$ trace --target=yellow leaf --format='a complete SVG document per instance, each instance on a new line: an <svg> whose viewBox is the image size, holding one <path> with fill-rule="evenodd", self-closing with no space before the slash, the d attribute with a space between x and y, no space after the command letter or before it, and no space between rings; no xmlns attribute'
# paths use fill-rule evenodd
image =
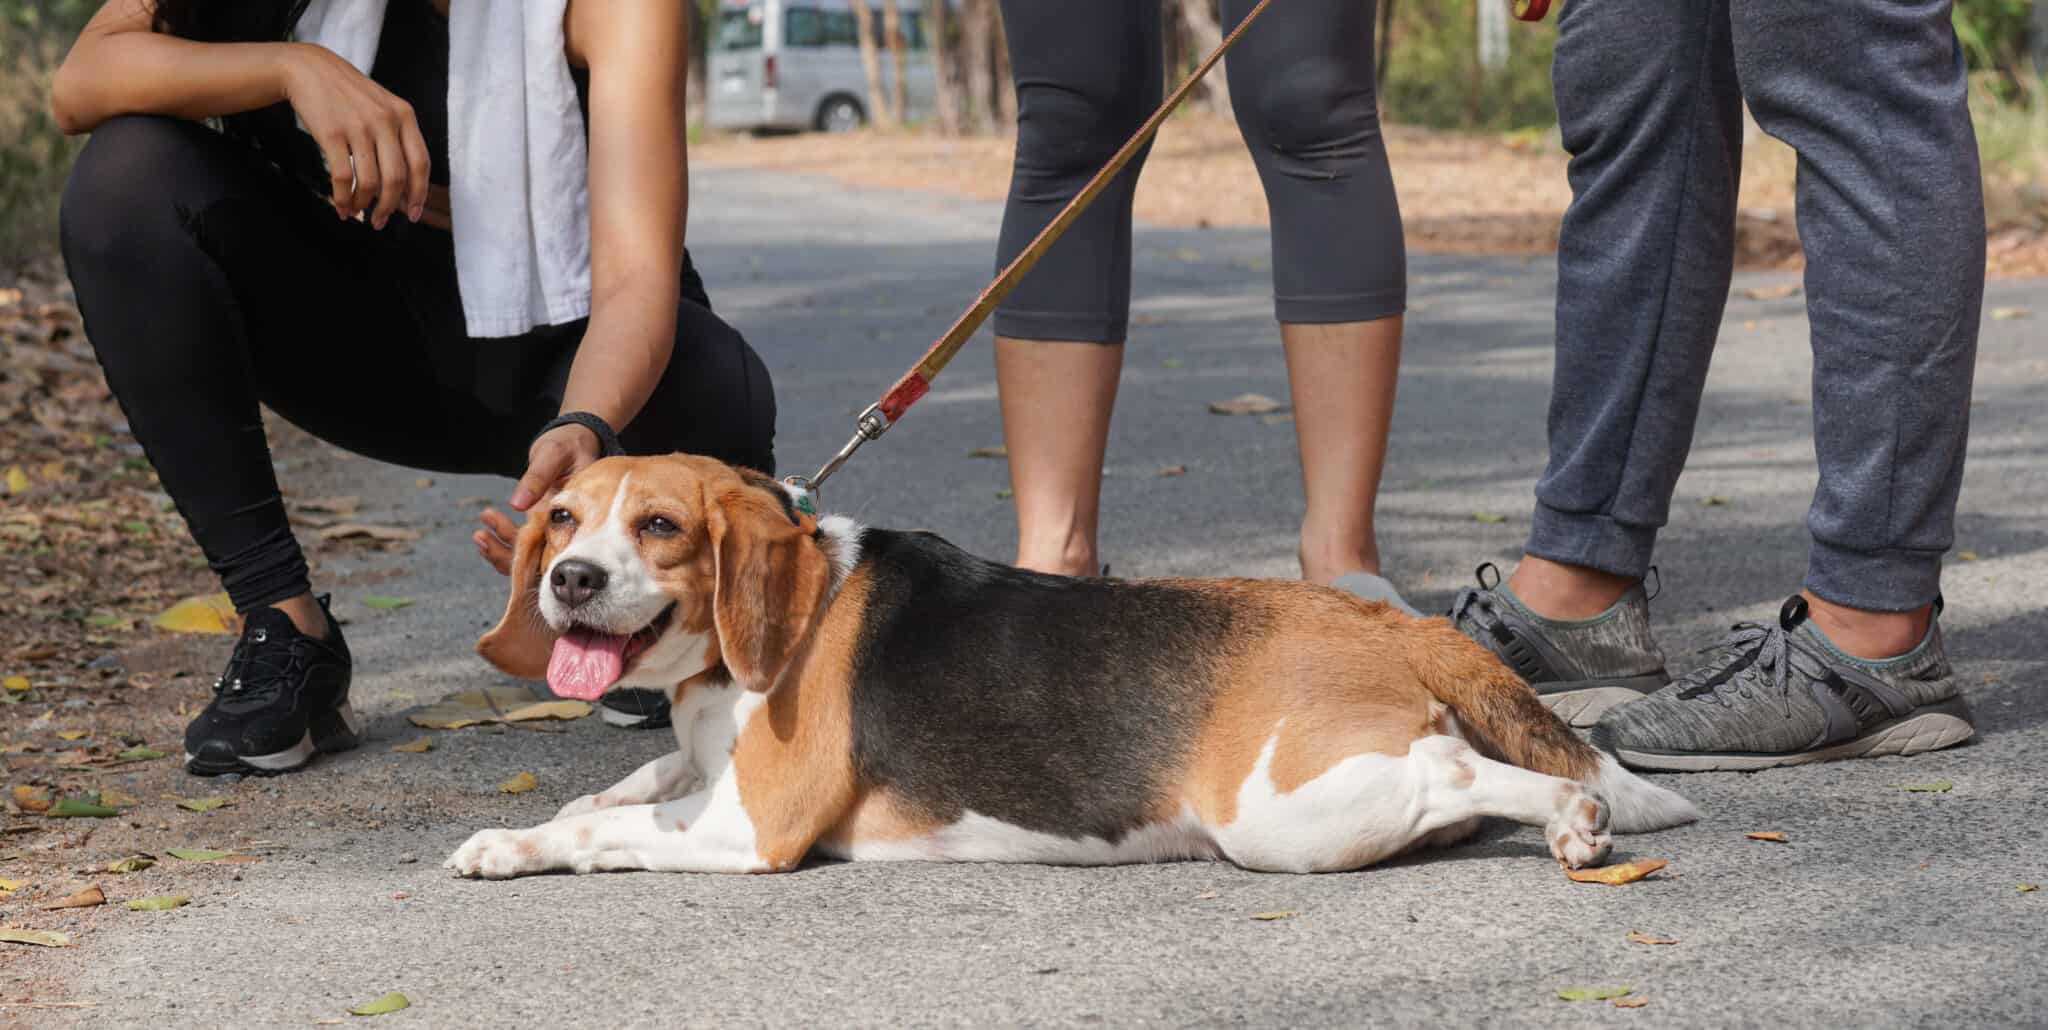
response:
<svg viewBox="0 0 2048 1030"><path fill-rule="evenodd" d="M59 732L55 735L60 739L68 741L74 741L82 739L89 735L89 731L81 730L68 730Z"/></svg>
<svg viewBox="0 0 2048 1030"><path fill-rule="evenodd" d="M538 782L536 777L530 772L521 772L500 784L498 788L500 792L511 794L519 794L529 792L537 788Z"/></svg>
<svg viewBox="0 0 2048 1030"><path fill-rule="evenodd" d="M0 878L0 893L10 893L25 885L29 881Z"/></svg>
<svg viewBox="0 0 2048 1030"><path fill-rule="evenodd" d="M0 680L0 686L4 686L6 690L19 692L31 689L31 683L27 677L16 675Z"/></svg>
<svg viewBox="0 0 2048 1030"><path fill-rule="evenodd" d="M1965 550L1957 552L1957 557L1965 562L1979 560L1980 556L1977 552Z"/></svg>
<svg viewBox="0 0 2048 1030"><path fill-rule="evenodd" d="M1789 842L1789 838L1783 833L1775 831L1745 832L1745 838L1755 840L1782 843Z"/></svg>
<svg viewBox="0 0 2048 1030"><path fill-rule="evenodd" d="M176 632L222 635L239 632L239 618L226 593L191 596L178 602L155 618L154 625L165 630Z"/></svg>
<svg viewBox="0 0 2048 1030"><path fill-rule="evenodd" d="M1606 1000L1626 996L1633 991L1633 986L1623 986L1619 987L1579 988L1560 989L1556 991L1556 996L1565 1001Z"/></svg>
<svg viewBox="0 0 2048 1030"><path fill-rule="evenodd" d="M1669 863L1664 860L1646 860L1634 862L1593 868L1566 870L1568 878L1576 882L1620 885L1638 881L1663 868Z"/></svg>
<svg viewBox="0 0 2048 1030"><path fill-rule="evenodd" d="M10 496L18 496L27 492L30 486L30 481L26 472L18 464L10 467L6 470L5 477L6 492Z"/></svg>
<svg viewBox="0 0 2048 1030"><path fill-rule="evenodd" d="M410 1004L406 996L399 992L390 992L383 996L347 1010L353 1015L370 1016L392 1013L408 1008Z"/></svg>
<svg viewBox="0 0 2048 1030"><path fill-rule="evenodd" d="M1612 1007L1623 1009L1631 1009L1644 1007L1649 1004L1649 999L1637 996L1627 996L1611 1000Z"/></svg>
<svg viewBox="0 0 2048 1030"><path fill-rule="evenodd" d="M67 947L72 945L70 937L62 932L11 928L0 928L0 942L26 944L47 947Z"/></svg>
<svg viewBox="0 0 2048 1030"><path fill-rule="evenodd" d="M463 691L447 697L435 704L408 714L408 719L416 726L429 729L453 729L503 721L509 722L542 719L579 719L590 714L592 707L585 702L570 700L540 701L528 689L517 687L490 687L477 690Z"/></svg>
<svg viewBox="0 0 2048 1030"><path fill-rule="evenodd" d="M45 906L45 910L93 907L105 904L106 899L104 893L98 885L91 885L75 893Z"/></svg>
<svg viewBox="0 0 2048 1030"><path fill-rule="evenodd" d="M102 788L99 795L99 803L104 806L111 807L120 807L133 806L141 803L138 798L116 788Z"/></svg>
<svg viewBox="0 0 2048 1030"><path fill-rule="evenodd" d="M203 812L219 808L228 804L228 800L218 797L183 800L179 801L177 807L194 812Z"/></svg>
<svg viewBox="0 0 2048 1030"><path fill-rule="evenodd" d="M393 746L391 750L395 752L416 754L430 752L434 745L431 736L422 736L413 740Z"/></svg>
<svg viewBox="0 0 2048 1030"><path fill-rule="evenodd" d="M1680 943L1678 939L1666 937L1635 931L1631 931L1626 938L1629 942L1647 945L1675 945Z"/></svg>
<svg viewBox="0 0 2048 1030"><path fill-rule="evenodd" d="M189 896L153 896L134 899L127 902L126 908L136 911L161 911L173 909L189 904Z"/></svg>
<svg viewBox="0 0 2048 1030"><path fill-rule="evenodd" d="M1258 921L1276 921L1289 919L1299 914L1294 910L1281 910L1253 914L1248 918Z"/></svg>
<svg viewBox="0 0 2048 1030"><path fill-rule="evenodd" d="M137 855L113 861L107 867L107 871L113 873L128 873L137 872L151 867L156 864L153 858L141 855Z"/></svg>
<svg viewBox="0 0 2048 1030"><path fill-rule="evenodd" d="M2040 888L2037 884L2027 883L2020 883L2016 885L2019 891L2025 893L2031 893L2036 891Z"/></svg>
<svg viewBox="0 0 2048 1030"><path fill-rule="evenodd" d="M16 806L25 812L45 812L52 806L52 797L48 792L26 785L18 785L13 788L13 798Z"/></svg>

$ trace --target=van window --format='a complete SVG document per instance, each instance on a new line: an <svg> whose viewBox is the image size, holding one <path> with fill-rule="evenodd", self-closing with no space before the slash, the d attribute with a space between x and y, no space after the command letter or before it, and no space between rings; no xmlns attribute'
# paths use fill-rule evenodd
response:
<svg viewBox="0 0 2048 1030"><path fill-rule="evenodd" d="M788 47L803 47L810 48L822 46L827 42L826 16L816 8L801 7L790 7L785 14L784 45Z"/></svg>
<svg viewBox="0 0 2048 1030"><path fill-rule="evenodd" d="M731 51L757 49L762 46L762 32L763 14L759 8L750 8L743 10L725 10L721 12L712 48L719 51Z"/></svg>
<svg viewBox="0 0 2048 1030"><path fill-rule="evenodd" d="M824 25L824 44L830 46L858 46L857 24L851 11L845 10L823 11Z"/></svg>

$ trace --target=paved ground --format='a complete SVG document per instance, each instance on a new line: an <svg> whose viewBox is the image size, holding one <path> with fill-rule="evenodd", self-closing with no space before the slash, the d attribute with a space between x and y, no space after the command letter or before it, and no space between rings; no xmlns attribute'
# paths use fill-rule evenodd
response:
<svg viewBox="0 0 2048 1030"><path fill-rule="evenodd" d="M1959 546L1980 556L1949 571L1949 641L1980 717L1981 742L1946 754L1753 775L1698 775L1678 782L1708 813L1697 827L1622 841L1622 856L1669 858L1673 876L1622 888L1567 883L1533 831L1498 827L1440 856L1356 874L1287 878L1204 864L1109 869L825 864L779 878L619 875L479 883L447 879L438 860L476 827L528 824L662 751L666 735L622 733L587 720L560 734L450 732L430 756L391 754L407 709L452 690L499 682L469 649L500 603L499 587L472 558L461 498L505 489L482 479L415 488L413 473L351 461L349 488L433 531L409 557L373 559L403 573L378 589L422 602L385 616L350 608L371 744L293 779L229 788L248 803L271 805L282 856L214 873L188 909L148 916L113 912L79 945L13 967L97 1008L0 1012L35 1026L302 1026L394 989L414 1002L391 1026L1146 1024L1863 1025L2038 1023L2048 997L2039 969L2048 894L2016 891L2018 882L2048 882L2048 726L2048 619L2025 589L2048 574L2042 320L1987 322ZM1285 396L1260 233L1140 232L1139 307L1106 485L1107 554L1120 574L1289 574L1299 500L1290 426L1207 415L1203 404L1250 390ZM866 193L762 173L703 172L696 183L692 238L721 310L750 333L779 378L784 463L806 470L843 440L851 419L982 284L998 214L990 205ZM1527 491L1541 464L1553 271L1545 262L1416 257L1414 307L1382 537L1392 576L1438 608L1481 559L1510 559L1526 527ZM1663 545L1659 629L1673 653L1697 646L1730 621L1772 613L1804 569L1800 516L1813 485L1801 302L1734 299L1697 448ZM835 481L828 504L879 524L933 527L982 554L1005 556L1013 528L1000 462L965 457L999 438L988 352L974 346L912 417ZM1630 985L1650 1003L1632 1012L1556 999L1558 988ZM2001 282L1992 301L2048 313L2048 282ZM540 790L511 798L492 786L519 769L538 773ZM336 796L348 807L304 818L292 799ZM1629 944L1631 929L1679 938L1673 947ZM1783 830L1791 844L1752 843L1743 832ZM1951 793L1906 793L1897 785L1940 780Z"/></svg>

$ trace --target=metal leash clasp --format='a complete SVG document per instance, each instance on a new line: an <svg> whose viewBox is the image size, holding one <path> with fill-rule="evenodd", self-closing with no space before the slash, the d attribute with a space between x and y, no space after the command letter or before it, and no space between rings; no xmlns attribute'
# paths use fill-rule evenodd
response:
<svg viewBox="0 0 2048 1030"><path fill-rule="evenodd" d="M789 476L783 482L797 494L797 507L815 516L815 496L826 480L833 474L865 443L879 438L891 427L892 423L878 403L872 405L858 416L856 431L846 444L811 477Z"/></svg>

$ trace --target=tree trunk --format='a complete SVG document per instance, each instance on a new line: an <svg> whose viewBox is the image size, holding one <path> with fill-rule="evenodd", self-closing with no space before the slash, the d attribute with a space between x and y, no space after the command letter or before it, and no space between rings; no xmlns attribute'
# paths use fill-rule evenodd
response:
<svg viewBox="0 0 2048 1030"><path fill-rule="evenodd" d="M951 137L962 132L961 99L958 89L957 63L947 16L949 0L925 0L927 50L932 61L935 84L934 114L941 132Z"/></svg>
<svg viewBox="0 0 2048 1030"><path fill-rule="evenodd" d="M1216 11L1216 0L1177 0L1193 60L1198 64L1220 45L1222 34ZM1219 62L1200 86L1204 102L1212 111L1228 115L1232 110L1227 85L1225 62ZM1178 78L1178 73L1170 72L1170 77Z"/></svg>
<svg viewBox="0 0 2048 1030"><path fill-rule="evenodd" d="M859 49L866 80L869 116L872 124L888 129L894 125L882 86L879 59L874 38L871 10L866 0L849 0L849 5L854 15Z"/></svg>
<svg viewBox="0 0 2048 1030"><path fill-rule="evenodd" d="M890 56L892 69L891 96L893 119L899 123L907 120L907 58L902 26L899 0L882 0L883 28L886 45Z"/></svg>
<svg viewBox="0 0 2048 1030"><path fill-rule="evenodd" d="M1013 130L1017 122L1017 97L1009 56L1006 33L1000 15L1000 7L994 7L995 38L991 48L994 65L994 106L996 111L997 131Z"/></svg>
<svg viewBox="0 0 2048 1030"><path fill-rule="evenodd" d="M981 135L993 134L996 130L992 49L997 18L994 0L964 0L962 12L962 33L960 55L967 116L974 132Z"/></svg>
<svg viewBox="0 0 2048 1030"><path fill-rule="evenodd" d="M705 2L694 0L690 5L690 53L685 100L686 124L699 125L705 120L708 97L708 74L709 36L715 15L715 8L707 14Z"/></svg>

